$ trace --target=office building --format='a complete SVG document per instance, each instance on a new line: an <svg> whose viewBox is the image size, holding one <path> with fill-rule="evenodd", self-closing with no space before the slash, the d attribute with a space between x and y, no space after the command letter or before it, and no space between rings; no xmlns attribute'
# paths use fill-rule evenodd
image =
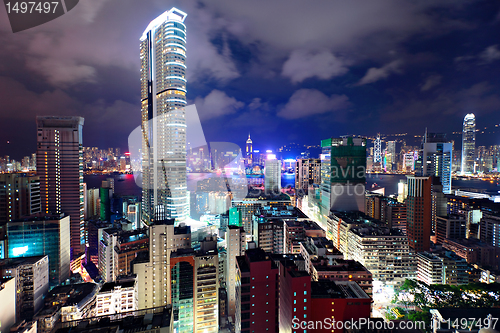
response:
<svg viewBox="0 0 500 333"><path fill-rule="evenodd" d="M225 277L227 293L227 301L228 315L234 318L236 310L236 280L235 280L237 268L236 261L236 257L244 255L246 246L245 232L243 228L233 225L229 225L227 229L225 238L226 242L227 255L225 259Z"/></svg>
<svg viewBox="0 0 500 333"><path fill-rule="evenodd" d="M14 277L10 278L4 278L0 277L0 317L1 329L7 332L16 322L16 280Z"/></svg>
<svg viewBox="0 0 500 333"><path fill-rule="evenodd" d="M86 191L85 204L85 220L88 220L97 217L100 213L100 206L99 189L97 188L93 188L91 189L87 189Z"/></svg>
<svg viewBox="0 0 500 333"><path fill-rule="evenodd" d="M467 263L464 259L449 251L442 252L421 252L417 254L417 280L421 281L429 285L434 284L457 285L469 283L469 277L467 271Z"/></svg>
<svg viewBox="0 0 500 333"><path fill-rule="evenodd" d="M475 115L471 113L465 116L463 121L462 142L461 173L465 175L475 173L475 161L476 157L475 146L475 132L476 128Z"/></svg>
<svg viewBox="0 0 500 333"><path fill-rule="evenodd" d="M24 320L31 320L34 314L40 310L43 305L43 297L47 294L49 287L49 260L48 256L36 256L34 257L12 258L0 260L0 278L6 279L11 278L15 278L16 284L16 307L17 321Z"/></svg>
<svg viewBox="0 0 500 333"><path fill-rule="evenodd" d="M236 294L236 309L235 330L237 333L264 332L273 332L277 333L279 330L279 289L278 285L279 273L279 268L274 260L266 253L261 249L247 249L244 256L237 257Z"/></svg>
<svg viewBox="0 0 500 333"><path fill-rule="evenodd" d="M186 120L185 116L186 96L186 27L183 23L187 14L173 7L149 23L140 40L141 82L142 178L142 220L149 225L154 221L172 218L179 222L184 221L188 216L188 204L186 174Z"/></svg>
<svg viewBox="0 0 500 333"><path fill-rule="evenodd" d="M448 141L446 138L446 134L438 133L428 133L426 132L423 139L420 152L415 167L416 176L429 176L438 177L440 182L443 187L443 193L450 194L452 184L451 179L453 143Z"/></svg>
<svg viewBox="0 0 500 333"><path fill-rule="evenodd" d="M70 276L70 216L58 215L35 217L31 217L16 221L8 222L7 226L8 248L8 257L12 258L38 256L48 256L49 262L49 282L50 286L55 286L65 281Z"/></svg>
<svg viewBox="0 0 500 333"><path fill-rule="evenodd" d="M420 252L430 250L431 221L432 217L432 198L431 194L432 186L432 179L429 177L421 177L411 175L413 176L407 176L408 190L408 196L406 200L407 212L407 220L406 231L408 238L408 245L416 252Z"/></svg>
<svg viewBox="0 0 500 333"><path fill-rule="evenodd" d="M321 221L326 226L326 219L331 209L338 210L351 210L364 211L366 174L366 138L345 137L343 138L334 138L322 140L321 144L322 148L321 161L321 197L320 201Z"/></svg>
<svg viewBox="0 0 500 333"><path fill-rule="evenodd" d="M157 221L149 227L149 254L145 253L140 253L135 260L132 261L133 271L137 276L139 295L138 303L139 309L143 309L167 305L171 304L171 269L170 256L172 252L178 249L187 248L191 248L191 234L190 227L182 224L174 228L174 219Z"/></svg>
<svg viewBox="0 0 500 333"><path fill-rule="evenodd" d="M265 194L271 194L278 195L281 190L281 161L276 159L275 154L268 154L268 156L264 163L265 167L264 166L265 186Z"/></svg>
<svg viewBox="0 0 500 333"><path fill-rule="evenodd" d="M465 218L459 215L451 214L447 216L438 216L436 226L436 243L442 245L446 239L462 239L466 238L466 222Z"/></svg>
<svg viewBox="0 0 500 333"><path fill-rule="evenodd" d="M64 213L70 217L70 231L71 249L74 256L79 255L82 249L80 244L84 244L84 219L83 164L82 130L85 118L79 117L45 116L37 116L37 149L36 163L37 175L40 179L41 206L43 214L59 214Z"/></svg>
<svg viewBox="0 0 500 333"><path fill-rule="evenodd" d="M5 224L10 221L18 219L25 216L30 216L41 212L40 191L40 184L39 177L35 176L29 176L25 174L13 173L7 173L3 174L0 174L0 239L4 239L5 233Z"/></svg>

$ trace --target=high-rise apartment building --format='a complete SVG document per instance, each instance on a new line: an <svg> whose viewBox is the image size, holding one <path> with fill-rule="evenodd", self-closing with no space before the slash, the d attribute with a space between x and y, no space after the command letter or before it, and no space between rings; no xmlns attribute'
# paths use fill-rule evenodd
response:
<svg viewBox="0 0 500 333"><path fill-rule="evenodd" d="M296 164L295 181L295 187L297 191L302 190L306 195L310 184L320 184L321 180L321 159L298 159Z"/></svg>
<svg viewBox="0 0 500 333"><path fill-rule="evenodd" d="M142 219L146 224L150 224L154 221L173 218L178 222L184 221L188 216L188 204L186 174L186 119L185 115L186 97L186 27L183 23L187 15L175 7L153 20L148 26L140 39L141 79L141 120L142 142Z"/></svg>
<svg viewBox="0 0 500 333"><path fill-rule="evenodd" d="M38 116L37 121L37 150L36 163L37 175L40 179L41 206L43 214L67 214L70 218L71 249L74 256L81 252L81 246L84 242L84 204L83 181L83 156L82 133L84 118L80 117L46 116Z"/></svg>
<svg viewBox="0 0 500 333"><path fill-rule="evenodd" d="M431 221L432 217L432 181L431 177L421 177L411 175L413 176L407 176L408 190L408 196L406 201L407 209L407 224L406 228L409 246L416 252L428 251L430 247Z"/></svg>
<svg viewBox="0 0 500 333"><path fill-rule="evenodd" d="M133 263L133 271L137 276L139 294L138 303L139 309L143 309L171 304L171 271L170 256L172 252L178 249L191 247L191 235L189 226L181 225L174 227L174 219L158 221L150 226L149 233L150 240L149 243L149 255L146 259L139 255Z"/></svg>
<svg viewBox="0 0 500 333"><path fill-rule="evenodd" d="M259 248L247 250L244 256L240 256L236 258L237 265L236 286L236 308L235 331L238 333L263 332L279 332L279 268L271 256Z"/></svg>
<svg viewBox="0 0 500 333"><path fill-rule="evenodd" d="M0 260L0 279L5 279L14 277L16 282L16 308L17 320L31 320L34 314L38 312L44 304L43 299L47 293L49 288L49 260L48 256L34 256L36 257L14 258Z"/></svg>
<svg viewBox="0 0 500 333"><path fill-rule="evenodd" d="M225 235L226 242L227 254L225 264L226 265L225 270L226 277L225 277L227 289L227 299L228 315L234 318L236 309L236 279L235 281L237 267L236 262L236 256L244 256L246 242L244 228L232 225L229 225L226 231L226 237Z"/></svg>
<svg viewBox="0 0 500 333"><path fill-rule="evenodd" d="M461 174L470 174L474 173L475 155L475 130L476 126L475 121L475 115L471 113L465 116L463 121L462 142L462 155Z"/></svg>

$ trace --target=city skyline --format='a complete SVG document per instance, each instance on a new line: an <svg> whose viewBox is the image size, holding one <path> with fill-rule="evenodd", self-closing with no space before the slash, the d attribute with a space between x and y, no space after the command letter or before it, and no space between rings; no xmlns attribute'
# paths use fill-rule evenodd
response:
<svg viewBox="0 0 500 333"><path fill-rule="evenodd" d="M0 23L5 48L0 53L3 66L0 70L4 101L0 118L5 129L0 135L0 150L4 156L28 155L35 150L30 136L9 129L18 127L35 128L35 115L56 114L82 116L88 120L84 130L85 146L124 147L128 134L140 121L140 98L137 80L140 74L137 47L132 41L149 21L174 5L189 13L192 56L187 58L189 87L187 102L196 104L207 140L234 142L243 147L248 133L266 145L276 147L291 142L318 144L322 138L348 134L405 133L420 135L427 126L430 132L459 132L464 114L476 113L478 130L487 126L497 134L478 135L478 145L497 144L498 129L491 126L499 123L498 78L492 74L499 65L498 38L493 32L500 21L497 17L500 7L494 2L480 1L481 6L459 2L443 2L405 6L392 2L371 4L368 8L338 3L306 5L297 1L283 11L275 4L257 4L258 11L246 5L239 7L222 1L217 3L175 2L138 7L135 3L121 3L119 11L115 10L113 1L92 8L78 7L58 20L17 34L11 34L5 20ZM307 29L300 28L293 22L302 14L314 21ZM296 38L290 38L280 29L268 28L273 21L278 21ZM348 12L353 21L336 19L336 12ZM12 60L11 50L17 51L20 59ZM21 103L29 95L33 103ZM69 22L76 22L78 27L68 28ZM134 19L123 20L133 11ZM454 14L446 14L440 9L447 9ZM383 14L378 18L372 12ZM344 31L330 34L326 31ZM58 37L54 31L62 31Z"/></svg>

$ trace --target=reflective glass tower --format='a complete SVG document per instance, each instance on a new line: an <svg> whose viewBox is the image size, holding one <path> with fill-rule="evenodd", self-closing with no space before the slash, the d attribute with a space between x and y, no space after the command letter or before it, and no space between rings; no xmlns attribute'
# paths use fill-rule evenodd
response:
<svg viewBox="0 0 500 333"><path fill-rule="evenodd" d="M151 22L144 32L140 40L141 78L141 111L142 149L142 174L143 196L142 210L143 222L149 225L152 221L173 218L178 222L187 219L188 209L186 175L186 120L185 115L186 95L186 27L183 23L187 14L173 7Z"/></svg>
<svg viewBox="0 0 500 333"><path fill-rule="evenodd" d="M462 142L462 155L461 174L470 174L474 173L475 139L475 115L471 113L466 115L464 119L463 125Z"/></svg>

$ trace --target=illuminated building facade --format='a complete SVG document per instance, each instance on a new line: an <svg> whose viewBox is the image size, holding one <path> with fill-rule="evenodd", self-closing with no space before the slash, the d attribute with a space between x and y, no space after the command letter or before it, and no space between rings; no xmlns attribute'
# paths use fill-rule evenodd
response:
<svg viewBox="0 0 500 333"><path fill-rule="evenodd" d="M71 248L73 255L78 255L81 251L81 246L84 242L84 199L83 176L83 155L82 134L84 118L80 117L37 116L37 150L36 163L37 175L40 179L41 209L43 214L69 214L70 220Z"/></svg>
<svg viewBox="0 0 500 333"><path fill-rule="evenodd" d="M179 222L184 221L188 216L188 204L186 174L186 119L185 115L186 97L186 27L183 23L187 14L173 7L151 22L144 32L140 40L141 76L141 119L142 141L142 220L149 225L152 221L172 218Z"/></svg>
<svg viewBox="0 0 500 333"><path fill-rule="evenodd" d="M7 223L8 248L8 258L14 258L21 257L42 256L47 255L49 260L49 284L54 287L65 281L70 275L70 216L45 216L41 217L33 217Z"/></svg>
<svg viewBox="0 0 500 333"><path fill-rule="evenodd" d="M408 237L408 245L416 252L428 251L430 247L431 221L432 217L432 177L407 176L408 190L408 195L406 200L407 210L407 224L406 229Z"/></svg>
<svg viewBox="0 0 500 333"><path fill-rule="evenodd" d="M443 193L450 194L452 185L452 163L453 143L446 140L446 134L436 133L426 133L424 138L418 160L416 163L416 174L422 176L430 176L439 177L440 182L443 187Z"/></svg>
<svg viewBox="0 0 500 333"><path fill-rule="evenodd" d="M476 128L475 119L475 115L471 113L466 115L464 119L463 125L462 140L462 155L461 174L470 174L474 173L475 151L475 126Z"/></svg>
<svg viewBox="0 0 500 333"><path fill-rule="evenodd" d="M267 159L265 161L265 168L264 172L265 176L265 189L266 193L280 194L281 188L281 161L276 159L275 154L269 154Z"/></svg>
<svg viewBox="0 0 500 333"><path fill-rule="evenodd" d="M252 165L253 161L253 146L252 141L249 134L248 138L246 142L246 160L248 166Z"/></svg>

